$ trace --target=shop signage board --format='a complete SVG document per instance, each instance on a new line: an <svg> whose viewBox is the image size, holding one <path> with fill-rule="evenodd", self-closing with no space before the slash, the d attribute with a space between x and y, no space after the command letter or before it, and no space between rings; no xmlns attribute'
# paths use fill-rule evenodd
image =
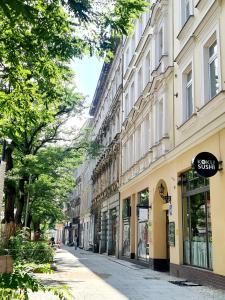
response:
<svg viewBox="0 0 225 300"><path fill-rule="evenodd" d="M195 158L193 159L192 164L193 168L198 174L199 175L203 177L211 177L215 175L219 169L219 163L217 159L212 153L206 152L202 152L198 154L197 154Z"/></svg>
<svg viewBox="0 0 225 300"><path fill-rule="evenodd" d="M175 222L169 222L168 231L168 244L169 246L173 246L174 248L175 244Z"/></svg>

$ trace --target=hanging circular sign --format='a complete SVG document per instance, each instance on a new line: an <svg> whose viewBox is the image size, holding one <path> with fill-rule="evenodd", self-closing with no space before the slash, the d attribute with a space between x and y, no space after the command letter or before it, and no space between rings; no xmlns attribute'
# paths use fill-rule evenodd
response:
<svg viewBox="0 0 225 300"><path fill-rule="evenodd" d="M199 175L203 177L210 177L214 176L217 172L219 168L219 163L216 157L212 154L208 152L201 152L194 158L192 164L194 169L198 174Z"/></svg>

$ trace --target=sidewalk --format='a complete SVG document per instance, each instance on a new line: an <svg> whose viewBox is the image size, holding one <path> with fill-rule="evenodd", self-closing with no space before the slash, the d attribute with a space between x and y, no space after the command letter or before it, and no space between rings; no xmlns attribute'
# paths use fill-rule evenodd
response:
<svg viewBox="0 0 225 300"><path fill-rule="evenodd" d="M200 286L178 286L168 281L179 281L182 279L173 277L168 274L153 271L147 268L138 266L132 263L103 255L96 254L78 249L76 250L72 247L65 247L57 251L56 256L57 271L53 274L41 274L37 277L41 279L48 285L68 285L74 298L72 299L81 300L142 300L146 299L155 300L225 300L225 291L222 291ZM32 295L32 300L39 300L43 298L46 300L55 300L56 298L50 295L38 293L37 295Z"/></svg>

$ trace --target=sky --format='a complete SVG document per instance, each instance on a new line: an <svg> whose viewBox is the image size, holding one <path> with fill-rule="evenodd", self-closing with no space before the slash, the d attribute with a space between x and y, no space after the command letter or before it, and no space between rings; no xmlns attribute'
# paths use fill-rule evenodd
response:
<svg viewBox="0 0 225 300"><path fill-rule="evenodd" d="M82 60L78 59L74 59L70 66L74 71L75 73L75 83L79 92L83 94L85 96L87 96L87 102L88 106L90 106L93 98L99 77L103 63L103 61L95 57L84 57ZM80 118L72 118L68 122L67 126L72 127L76 127L81 128L87 118L89 109L88 109L85 113L84 117Z"/></svg>

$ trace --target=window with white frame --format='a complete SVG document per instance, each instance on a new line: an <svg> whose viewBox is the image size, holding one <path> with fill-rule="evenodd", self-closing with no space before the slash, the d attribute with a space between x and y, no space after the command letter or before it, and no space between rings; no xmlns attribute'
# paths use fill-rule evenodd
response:
<svg viewBox="0 0 225 300"><path fill-rule="evenodd" d="M164 114L163 109L163 99L161 99L157 104L157 116L156 120L157 122L156 126L157 130L157 140L158 142L162 139L163 135L163 118Z"/></svg>
<svg viewBox="0 0 225 300"><path fill-rule="evenodd" d="M147 85L150 80L150 53L149 51L145 58L145 85Z"/></svg>
<svg viewBox="0 0 225 300"><path fill-rule="evenodd" d="M217 41L215 40L208 48L208 63L209 89L209 100L215 96L219 91L219 87L218 64L218 50Z"/></svg>
<svg viewBox="0 0 225 300"><path fill-rule="evenodd" d="M138 22L138 41L139 41L142 35L143 29L142 17L141 17Z"/></svg>
<svg viewBox="0 0 225 300"><path fill-rule="evenodd" d="M133 108L135 101L135 90L134 81L131 85L130 91L131 105L131 110Z"/></svg>
<svg viewBox="0 0 225 300"><path fill-rule="evenodd" d="M141 67L138 72L138 98L141 94L143 89L143 74L142 67Z"/></svg>
<svg viewBox="0 0 225 300"><path fill-rule="evenodd" d="M185 121L190 118L193 113L193 92L192 75L192 71L191 64L186 70L183 75L184 83L184 93L183 97L184 101L183 106L183 121Z"/></svg>
<svg viewBox="0 0 225 300"><path fill-rule="evenodd" d="M193 14L193 5L192 1L194 0L181 0L181 10L182 10L181 14L182 18L181 23L182 23L181 25L183 26L191 15Z"/></svg>
<svg viewBox="0 0 225 300"><path fill-rule="evenodd" d="M149 151L150 143L150 121L149 114L148 114L145 119L145 142L146 140L145 145L145 149L147 153Z"/></svg>
<svg viewBox="0 0 225 300"><path fill-rule="evenodd" d="M125 69L128 67L130 58L130 50L129 47L126 51L125 56Z"/></svg>
<svg viewBox="0 0 225 300"><path fill-rule="evenodd" d="M132 54L134 54L136 46L135 33L134 33L132 37L131 44L132 50Z"/></svg>
<svg viewBox="0 0 225 300"><path fill-rule="evenodd" d="M158 35L158 60L160 61L161 58L163 53L163 29L161 28Z"/></svg>
<svg viewBox="0 0 225 300"><path fill-rule="evenodd" d="M128 92L125 96L124 111L125 119L127 117L129 108L129 99Z"/></svg>
<svg viewBox="0 0 225 300"><path fill-rule="evenodd" d="M135 160L138 161L140 157L141 140L141 126L139 126L136 131L135 134Z"/></svg>

